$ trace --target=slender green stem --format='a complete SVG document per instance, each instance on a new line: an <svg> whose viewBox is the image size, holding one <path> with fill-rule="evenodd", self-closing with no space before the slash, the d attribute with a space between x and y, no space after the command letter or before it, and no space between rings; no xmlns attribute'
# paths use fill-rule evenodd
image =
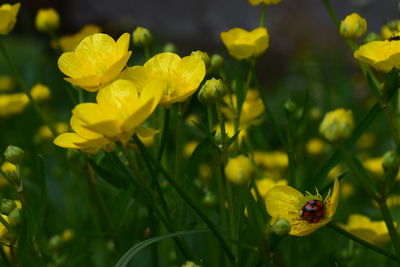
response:
<svg viewBox="0 0 400 267"><path fill-rule="evenodd" d="M39 116L43 123L47 125L51 132L54 138L58 135L58 134L56 130L41 110L34 98L32 96L15 65L9 56L3 43L1 39L0 41L0 49L8 65L13 73L14 77L18 84L27 96L31 104Z"/></svg>
<svg viewBox="0 0 400 267"><path fill-rule="evenodd" d="M327 226L331 229L354 241L363 246L374 251L391 259L397 262L400 262L400 260L393 254L383 249L363 240L352 234L340 227L331 222Z"/></svg>
<svg viewBox="0 0 400 267"><path fill-rule="evenodd" d="M224 228L227 228L228 224L227 223L227 218L225 204L225 190L223 174L221 170L219 163L218 166L215 167L215 170L217 178L218 196L219 200L219 206L221 219L221 223Z"/></svg>
<svg viewBox="0 0 400 267"><path fill-rule="evenodd" d="M164 117L162 133L160 145L159 151L157 156L157 160L160 161L161 161L163 153L165 149L166 143L166 141L168 137L169 125L169 121L170 109L165 109L164 112Z"/></svg>
<svg viewBox="0 0 400 267"><path fill-rule="evenodd" d="M266 10L266 5L264 4L262 4L261 7L261 11L260 20L259 27L265 27Z"/></svg>
<svg viewBox="0 0 400 267"><path fill-rule="evenodd" d="M209 132L212 133L213 131L213 126L214 128L213 121L213 117L212 106L207 106L207 112L208 124Z"/></svg>
<svg viewBox="0 0 400 267"><path fill-rule="evenodd" d="M398 258L400 258L400 239L397 231L393 221L393 218L389 209L387 205L386 198L387 197L382 196L382 198L378 203L380 207L382 214L390 235L392 244L396 252Z"/></svg>
<svg viewBox="0 0 400 267"><path fill-rule="evenodd" d="M150 59L150 50L148 45L145 45L144 48L144 52L146 61Z"/></svg>
<svg viewBox="0 0 400 267"><path fill-rule="evenodd" d="M219 123L221 136L222 148L223 154L224 156L222 161L224 165L227 159L227 146L226 148L227 140L226 141L227 134L226 136L225 122L220 108L220 104L217 102L215 106L217 111L217 115Z"/></svg>
<svg viewBox="0 0 400 267"><path fill-rule="evenodd" d="M133 138L139 149L142 153L144 157L147 157L152 164L162 173L165 178L169 183L195 212L204 222L219 242L222 248L229 259L232 263L235 262L235 258L229 248L225 240L217 228L214 224L196 203L196 202L192 200L188 194L183 190L179 184L164 168L157 160L153 158L151 154L148 152L146 148L136 135Z"/></svg>
<svg viewBox="0 0 400 267"><path fill-rule="evenodd" d="M329 0L323 0L323 3L326 9L332 20L337 28L338 30L340 27L340 22L333 9L332 5L331 5Z"/></svg>

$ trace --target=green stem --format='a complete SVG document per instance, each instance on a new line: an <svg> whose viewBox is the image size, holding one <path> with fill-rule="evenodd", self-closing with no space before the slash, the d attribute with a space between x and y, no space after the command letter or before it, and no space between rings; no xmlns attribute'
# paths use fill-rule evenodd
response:
<svg viewBox="0 0 400 267"><path fill-rule="evenodd" d="M31 104L39 116L43 123L47 125L51 132L54 138L58 135L58 134L56 130L47 118L43 113L39 107L37 103L32 96L21 76L15 65L9 56L3 43L1 39L0 42L0 49L8 65L13 73L14 77L18 84L27 96Z"/></svg>
<svg viewBox="0 0 400 267"><path fill-rule="evenodd" d="M265 27L266 10L266 5L264 4L261 5L261 9L260 22L259 27Z"/></svg>
<svg viewBox="0 0 400 267"><path fill-rule="evenodd" d="M387 205L386 198L384 195L378 203L380 207L382 214L390 235L392 244L396 252L398 259L400 256L400 239L397 231L393 221L393 218L389 209Z"/></svg>
<svg viewBox="0 0 400 267"><path fill-rule="evenodd" d="M337 28L338 30L340 27L340 22L334 11L332 6L329 1L330 0L323 0L323 3L326 9L332 20Z"/></svg>
<svg viewBox="0 0 400 267"><path fill-rule="evenodd" d="M146 61L150 59L150 50L148 45L145 45L144 48L144 52Z"/></svg>
<svg viewBox="0 0 400 267"><path fill-rule="evenodd" d="M214 127L213 123L213 119L212 106L207 106L207 112L208 124L209 132L212 133L213 131L213 127Z"/></svg>
<svg viewBox="0 0 400 267"><path fill-rule="evenodd" d="M157 156L157 160L160 162L162 158L164 150L165 150L166 142L168 136L169 126L169 121L170 109L165 109L164 112L164 117L162 133L160 145L159 151Z"/></svg>
<svg viewBox="0 0 400 267"><path fill-rule="evenodd" d="M169 183L178 193L185 201L204 222L219 242L222 248L229 259L232 263L235 262L235 258L229 248L225 240L217 228L214 224L196 203L196 202L192 200L188 194L183 190L179 184L164 168L157 160L153 158L151 154L148 152L146 148L136 135L133 138L139 149L142 153L144 157L148 158L149 161L162 173L164 177Z"/></svg>
<svg viewBox="0 0 400 267"><path fill-rule="evenodd" d="M391 259L397 262L400 262L400 260L393 254L383 249L363 240L352 234L331 222L327 226L331 229L354 241L363 246L374 251Z"/></svg>

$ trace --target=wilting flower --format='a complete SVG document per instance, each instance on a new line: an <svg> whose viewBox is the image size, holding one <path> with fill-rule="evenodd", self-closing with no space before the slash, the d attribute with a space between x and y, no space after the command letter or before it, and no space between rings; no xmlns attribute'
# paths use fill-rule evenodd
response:
<svg viewBox="0 0 400 267"><path fill-rule="evenodd" d="M349 15L343 20L342 21L340 25L340 33L343 37L347 38L356 39L360 38L366 31L367 29L367 24L366 20L356 13L353 13Z"/></svg>
<svg viewBox="0 0 400 267"><path fill-rule="evenodd" d="M328 193L327 197L323 201L322 197L318 192L314 195L308 192L304 195L296 189L286 185L276 186L268 192L265 198L266 209L272 218L271 223L272 225L279 219L286 219L291 225L290 235L299 236L303 236L311 234L319 228L325 225L331 221L336 210L339 199L339 182L336 178L335 180L332 194Z"/></svg>
<svg viewBox="0 0 400 267"><path fill-rule="evenodd" d="M59 45L60 45L62 50L65 52L74 50L83 39L88 36L96 33L100 33L102 29L98 26L93 24L88 24L81 28L80 31L75 34L62 36L58 41ZM54 45L58 45L55 42Z"/></svg>
<svg viewBox="0 0 400 267"><path fill-rule="evenodd" d="M351 110L347 110L340 108L326 113L319 127L319 131L322 136L329 141L334 142L344 140L351 135L354 128L354 122L353 115Z"/></svg>
<svg viewBox="0 0 400 267"><path fill-rule="evenodd" d="M340 224L342 228L356 236L368 242L378 246L382 246L388 242L390 238L387 227L384 221L373 221L366 216L359 214L351 214L348 219L348 223L346 225Z"/></svg>
<svg viewBox="0 0 400 267"><path fill-rule="evenodd" d="M146 82L149 80L159 80L163 85L163 93L160 104L166 107L170 107L173 103L186 101L198 88L206 73L204 62L196 56L188 56L181 58L176 54L168 52L164 52L156 55L146 62L143 67L139 66L129 67L123 77L138 82Z"/></svg>
<svg viewBox="0 0 400 267"><path fill-rule="evenodd" d="M400 40L388 38L390 39L383 41L375 41L367 43L359 47L354 53L355 58L370 65L379 71L384 72L388 72L395 68L400 68Z"/></svg>
<svg viewBox="0 0 400 267"><path fill-rule="evenodd" d="M47 9L39 9L35 19L35 25L37 30L41 32L51 32L59 28L60 23L60 19L59 15L55 9L53 8L49 8Z"/></svg>
<svg viewBox="0 0 400 267"><path fill-rule="evenodd" d="M0 117L7 117L21 113L28 105L29 104L29 100L25 93L16 93L12 94L6 94L0 95Z"/></svg>
<svg viewBox="0 0 400 267"><path fill-rule="evenodd" d="M253 163L249 158L243 155L240 155L234 158L229 158L229 159L225 167L225 174L227 179L231 182L238 185L244 185L253 178L256 171L255 165Z"/></svg>
<svg viewBox="0 0 400 267"><path fill-rule="evenodd" d="M80 43L73 52L67 52L62 54L58 61L58 66L63 73L71 78L64 78L71 83L83 88L89 91L93 92L97 91L107 84L115 79L121 72L124 68L132 52L128 51L130 36L128 33L123 34L116 42L109 35L98 33L85 37Z"/></svg>
<svg viewBox="0 0 400 267"><path fill-rule="evenodd" d="M56 145L67 148L74 148L83 150L89 153L95 153L102 147L106 148L116 141L120 141L126 144L139 127L152 113L158 104L160 100L162 92L162 86L158 80L150 82L141 90L131 81L119 79L108 85L98 93L96 99L98 103L83 103L76 106L72 111L71 126L76 133L64 133L57 137L54 141Z"/></svg>
<svg viewBox="0 0 400 267"><path fill-rule="evenodd" d="M4 4L0 6L0 35L6 35L10 32L12 31L16 22L16 17L19 11L21 3L17 3L13 5L8 4Z"/></svg>
<svg viewBox="0 0 400 267"><path fill-rule="evenodd" d="M224 44L227 48L230 55L239 60L261 55L269 46L269 35L267 29L263 27L260 27L249 32L241 28L234 28L226 32L221 32L221 38Z"/></svg>
<svg viewBox="0 0 400 267"><path fill-rule="evenodd" d="M279 4L282 0L248 0L248 1L251 5L256 6L262 3L262 4L269 5Z"/></svg>

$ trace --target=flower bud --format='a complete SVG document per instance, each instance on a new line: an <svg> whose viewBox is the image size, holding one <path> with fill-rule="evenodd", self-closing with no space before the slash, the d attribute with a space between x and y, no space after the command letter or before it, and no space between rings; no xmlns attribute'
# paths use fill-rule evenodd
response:
<svg viewBox="0 0 400 267"><path fill-rule="evenodd" d="M148 46L151 43L152 39L152 35L148 29L141 27L137 27L134 31L132 35L133 37L133 43L135 46L144 47Z"/></svg>
<svg viewBox="0 0 400 267"><path fill-rule="evenodd" d="M59 14L57 12L54 8L49 8L47 9L39 9L36 16L35 20L35 24L36 28L39 32L51 32L59 28L60 22Z"/></svg>
<svg viewBox="0 0 400 267"><path fill-rule="evenodd" d="M357 39L363 35L366 32L367 28L367 24L366 20L356 13L353 13L349 15L343 20L342 21L340 25L340 33L343 37L353 39Z"/></svg>
<svg viewBox="0 0 400 267"><path fill-rule="evenodd" d="M224 62L224 58L221 55L217 54L213 54L211 57L211 61L210 59L211 64L211 68L216 69L218 69L223 66Z"/></svg>
<svg viewBox="0 0 400 267"><path fill-rule="evenodd" d="M176 45L170 42L169 42L165 44L163 50L163 52L170 52L175 53L177 50L176 46L174 46Z"/></svg>
<svg viewBox="0 0 400 267"><path fill-rule="evenodd" d="M182 267L200 267L202 266L198 265L191 261L186 261L185 264L182 265Z"/></svg>
<svg viewBox="0 0 400 267"><path fill-rule="evenodd" d="M39 103L47 100L50 98L51 94L49 87L39 83L36 83L32 88L30 92L34 100Z"/></svg>
<svg viewBox="0 0 400 267"><path fill-rule="evenodd" d="M209 56L208 56L207 52L202 52L204 51L196 50L198 51L193 51L191 52L191 56L193 56L197 57L203 61L205 65L206 69L209 69L211 65Z"/></svg>
<svg viewBox="0 0 400 267"><path fill-rule="evenodd" d="M11 163L16 165L20 163L21 163L22 160L24 156L24 151L20 148L16 146L9 145L4 152L5 160Z"/></svg>
<svg viewBox="0 0 400 267"><path fill-rule="evenodd" d="M244 185L254 177L256 170L254 165L252 161L247 157L243 155L240 155L234 158L229 158L227 165L225 167L225 174L227 179L231 182L238 185Z"/></svg>
<svg viewBox="0 0 400 267"><path fill-rule="evenodd" d="M381 36L378 34L374 32L369 32L371 33L368 33L364 40L365 43L368 43L374 41L379 41L381 40Z"/></svg>
<svg viewBox="0 0 400 267"><path fill-rule="evenodd" d="M14 226L16 226L20 224L21 222L21 213L20 209L16 208L15 209L11 211L11 212L8 216L10 224Z"/></svg>
<svg viewBox="0 0 400 267"><path fill-rule="evenodd" d="M8 216L16 207L17 209L17 207L16 203L12 200L8 199L2 199L1 206L1 213Z"/></svg>
<svg viewBox="0 0 400 267"><path fill-rule="evenodd" d="M198 94L198 99L202 104L207 105L213 104L224 96L226 92L225 85L222 80L213 78L208 80L207 80L203 86L201 88Z"/></svg>
<svg viewBox="0 0 400 267"><path fill-rule="evenodd" d="M202 203L207 206L211 206L215 204L216 204L217 200L216 196L213 192L209 191L208 190L202 200Z"/></svg>
<svg viewBox="0 0 400 267"><path fill-rule="evenodd" d="M280 236L284 236L288 234L291 230L291 226L289 222L285 219L279 219L272 227L272 231L276 234Z"/></svg>
<svg viewBox="0 0 400 267"><path fill-rule="evenodd" d="M293 100L289 99L285 102L284 107L285 109L288 114L290 114L296 111L297 110L297 106L295 102Z"/></svg>
<svg viewBox="0 0 400 267"><path fill-rule="evenodd" d="M382 162L382 166L384 170L389 170L394 169L399 167L400 159L396 152L394 151L387 151L383 156Z"/></svg>
<svg viewBox="0 0 400 267"><path fill-rule="evenodd" d="M74 238L75 236L75 232L71 229L65 229L62 233L61 238L63 242L68 242Z"/></svg>
<svg viewBox="0 0 400 267"><path fill-rule="evenodd" d="M48 244L49 248L54 249L55 249L59 248L62 244L63 243L62 239L60 235L55 235L50 239Z"/></svg>
<svg viewBox="0 0 400 267"><path fill-rule="evenodd" d="M319 131L322 136L326 139L332 142L342 141L342 140L346 139L351 135L354 128L354 122L353 115L351 110L347 110L340 108L326 113L319 127Z"/></svg>

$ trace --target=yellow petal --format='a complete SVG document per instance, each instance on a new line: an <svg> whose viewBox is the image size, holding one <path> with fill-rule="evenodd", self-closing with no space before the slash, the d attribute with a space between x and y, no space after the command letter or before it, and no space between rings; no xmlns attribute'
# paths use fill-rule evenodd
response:
<svg viewBox="0 0 400 267"><path fill-rule="evenodd" d="M301 192L289 186L283 185L279 185L281 186L276 186L269 190L265 198L265 204L268 212L272 217L283 218L287 218L292 214L299 214L298 207L297 208L298 202L305 196Z"/></svg>
<svg viewBox="0 0 400 267"><path fill-rule="evenodd" d="M128 33L124 33L124 34L120 36L118 40L116 41L117 53L117 58L121 58L123 56L128 52L130 40L130 34ZM131 53L130 51L129 54Z"/></svg>
<svg viewBox="0 0 400 267"><path fill-rule="evenodd" d="M174 73L176 67L181 58L177 55L173 53L167 52L163 52L165 53L161 53L154 56L146 62L144 66L149 70L152 72L159 73L163 75L167 75L171 73Z"/></svg>
<svg viewBox="0 0 400 267"><path fill-rule="evenodd" d="M125 67L131 55L131 51L130 51L126 53L108 69L105 73L101 75L100 82L100 84L105 84L115 79L121 72Z"/></svg>
<svg viewBox="0 0 400 267"><path fill-rule="evenodd" d="M53 142L56 145L65 148L75 149L79 149L79 146L76 145L76 143L83 142L87 141L86 140L75 133L64 133L58 136L57 136Z"/></svg>
<svg viewBox="0 0 400 267"><path fill-rule="evenodd" d="M252 38L254 38L255 49L255 53L258 55L262 53L268 48L269 44L269 37L267 29L263 27L261 27L256 29L251 32Z"/></svg>
<svg viewBox="0 0 400 267"><path fill-rule="evenodd" d="M330 198L330 206L328 210L327 211L327 217L331 217L335 214L336 210L340 197L340 186L339 182L337 178L335 178L334 183L333 192L331 197Z"/></svg>
<svg viewBox="0 0 400 267"><path fill-rule="evenodd" d="M232 44L229 49L229 54L237 59L243 59L251 57L254 53L255 54L256 49L255 45L251 44Z"/></svg>
<svg viewBox="0 0 400 267"><path fill-rule="evenodd" d="M318 229L324 226L329 223L332 219L333 218L326 218L321 221L317 223L310 223L305 220L298 220L296 225L292 225L292 228L290 232L289 233L290 235L299 236L305 236L310 234L314 232Z"/></svg>
<svg viewBox="0 0 400 267"><path fill-rule="evenodd" d="M66 75L72 78L75 78L80 77L81 73L81 67L80 63L76 57L74 52L67 52L62 54L58 60L58 66L61 71Z"/></svg>
<svg viewBox="0 0 400 267"><path fill-rule="evenodd" d="M179 92L184 92L184 94L191 94L197 89L201 82L204 78L206 71L205 65L203 61L197 57L193 56L188 56L181 59L178 64L176 68L176 72L183 83L182 85L186 88L178 88Z"/></svg>

